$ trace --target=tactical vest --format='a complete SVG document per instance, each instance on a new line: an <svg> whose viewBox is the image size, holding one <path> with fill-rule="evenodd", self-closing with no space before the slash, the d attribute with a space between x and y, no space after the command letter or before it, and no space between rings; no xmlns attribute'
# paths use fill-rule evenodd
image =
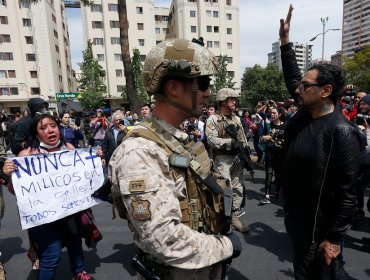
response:
<svg viewBox="0 0 370 280"><path fill-rule="evenodd" d="M191 142L186 145L183 144L153 121L149 120L140 124L146 128L136 128L128 133L124 138L135 137L141 137L153 141L166 151L169 156L173 154L179 154L186 157L190 160L190 166L185 170L186 174L186 185L187 197L179 202L182 214L182 223L197 231L202 232L217 234L226 228L228 221L224 214L224 193L215 193L208 188L202 181L211 175L222 189L226 189L231 191L229 186L221 175L211 171L211 162L203 143L199 142ZM114 204L121 218L127 219L127 210L124 205L120 191L117 186L112 186L112 193ZM182 169L172 166L173 170Z"/></svg>

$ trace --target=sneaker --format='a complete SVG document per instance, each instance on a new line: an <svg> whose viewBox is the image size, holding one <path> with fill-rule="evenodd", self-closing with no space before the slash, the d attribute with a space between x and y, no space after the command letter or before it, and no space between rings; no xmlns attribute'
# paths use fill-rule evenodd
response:
<svg viewBox="0 0 370 280"><path fill-rule="evenodd" d="M260 205L270 204L270 199L266 197L267 198L262 199L259 201Z"/></svg>
<svg viewBox="0 0 370 280"><path fill-rule="evenodd" d="M244 208L245 207L241 207L240 209L239 207L239 210L237 214L237 217L239 217L243 216L246 212Z"/></svg>
<svg viewBox="0 0 370 280"><path fill-rule="evenodd" d="M72 279L75 280L92 280L91 276L88 275L86 271L84 271L79 273Z"/></svg>

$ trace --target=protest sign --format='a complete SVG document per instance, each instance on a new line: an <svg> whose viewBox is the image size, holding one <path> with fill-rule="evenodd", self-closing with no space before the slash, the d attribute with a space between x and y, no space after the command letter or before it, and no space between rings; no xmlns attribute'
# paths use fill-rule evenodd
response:
<svg viewBox="0 0 370 280"><path fill-rule="evenodd" d="M101 202L90 195L103 184L104 178L102 167L101 159L96 156L96 150L90 149L85 149L67 150L59 152L21 157L17 157L12 159L17 166L17 170L12 175L12 181L16 195L22 229L26 229L57 220L93 206Z"/></svg>

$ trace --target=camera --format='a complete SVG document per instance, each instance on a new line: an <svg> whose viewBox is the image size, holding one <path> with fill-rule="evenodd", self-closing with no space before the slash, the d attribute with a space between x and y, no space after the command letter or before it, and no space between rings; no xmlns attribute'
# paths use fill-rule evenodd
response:
<svg viewBox="0 0 370 280"><path fill-rule="evenodd" d="M356 114L358 115L355 117L360 118L367 120L370 120L370 115L361 114Z"/></svg>
<svg viewBox="0 0 370 280"><path fill-rule="evenodd" d="M194 131L195 130L195 126L191 124L189 124L186 128L187 132L189 133Z"/></svg>
<svg viewBox="0 0 370 280"><path fill-rule="evenodd" d="M125 121L122 119L120 122L121 125L125 125Z"/></svg>

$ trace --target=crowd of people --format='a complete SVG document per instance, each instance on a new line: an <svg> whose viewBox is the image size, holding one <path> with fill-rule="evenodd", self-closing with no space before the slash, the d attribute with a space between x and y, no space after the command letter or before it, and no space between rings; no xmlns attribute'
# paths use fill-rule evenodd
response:
<svg viewBox="0 0 370 280"><path fill-rule="evenodd" d="M239 93L231 88L223 88L216 93L216 103L209 106L211 76L217 72L214 55L203 46L202 40L169 39L157 45L146 57L143 70L144 85L149 95L155 96L155 106L148 104L142 105L140 114L118 108L107 117L101 109L79 115L73 110L53 116L48 110L48 103L38 97L29 101L29 114L16 114L12 124L2 117L3 146L10 145L14 155L22 156L88 147L97 147L97 156L101 157L113 204L121 217L128 220L139 253L135 259L141 265L139 278L152 279L226 279L232 259L241 255L240 237L232 230L247 233L250 227L239 218L246 213L243 169L248 170L253 177L254 168L265 169L265 188L260 201L261 206L282 198L285 215L284 222L293 247L293 260L295 279L346 279L343 264L343 237L355 217L360 219L364 217L364 192L369 183L370 150L365 143L370 143L370 96L363 92L354 92L352 86L345 87L342 69L333 65L324 63L311 66L302 77L292 45L289 41L290 22L294 8L290 5L286 19L281 19L279 31L284 79L291 98L283 102L271 100L260 101L253 110L239 109L237 105ZM74 280L87 280L92 279L85 270L77 213L53 222L29 229L30 244L34 244L39 279L54 279L62 245L67 247ZM16 165L9 159L3 164L1 181L12 191L14 187L9 176L16 170ZM255 154L252 153L248 143L253 143Z"/></svg>

